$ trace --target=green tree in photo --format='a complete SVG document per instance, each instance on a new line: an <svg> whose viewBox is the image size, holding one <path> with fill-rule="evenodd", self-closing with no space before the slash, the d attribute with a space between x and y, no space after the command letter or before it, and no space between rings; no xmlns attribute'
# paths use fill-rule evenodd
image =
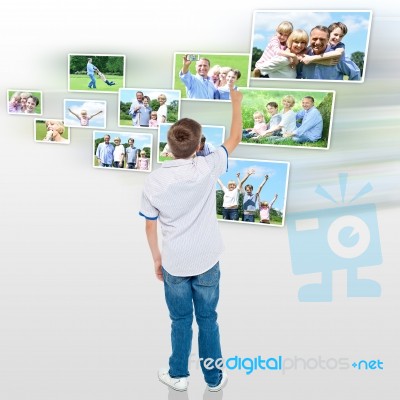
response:
<svg viewBox="0 0 400 400"><path fill-rule="evenodd" d="M350 59L359 67L360 71L360 75L363 76L363 72L364 64L365 53L360 51L355 51L357 52L352 53Z"/></svg>

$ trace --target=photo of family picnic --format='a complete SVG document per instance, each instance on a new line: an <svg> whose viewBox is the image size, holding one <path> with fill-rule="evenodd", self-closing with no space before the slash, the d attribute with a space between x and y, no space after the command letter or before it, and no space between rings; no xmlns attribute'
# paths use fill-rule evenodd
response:
<svg viewBox="0 0 400 400"><path fill-rule="evenodd" d="M252 145L264 145L285 146L305 148L329 148L332 116L335 92L331 91L321 91L278 89L254 89L241 89L243 96L242 108L243 128L241 143Z"/></svg>
<svg viewBox="0 0 400 400"><path fill-rule="evenodd" d="M255 11L253 17L252 42L251 78L325 80L359 82L363 82L364 78L371 21L371 11L305 11L297 10L295 11Z"/></svg>
<svg viewBox="0 0 400 400"><path fill-rule="evenodd" d="M222 144L224 140L225 132L225 126L220 126L202 125L202 134L199 146L196 152L196 156L206 156L214 152L216 148ZM158 143L158 155L157 159L159 164L165 161L171 160L175 158L173 154L168 145L167 140L168 132L172 124L161 124L159 128Z"/></svg>
<svg viewBox="0 0 400 400"><path fill-rule="evenodd" d="M106 125L106 101L88 100L66 99L64 101L64 117L65 125L70 127L95 128L105 129Z"/></svg>
<svg viewBox="0 0 400 400"><path fill-rule="evenodd" d="M34 132L34 140L38 142L49 143L66 144L70 144L69 128L64 125L64 121L59 119L35 119Z"/></svg>
<svg viewBox="0 0 400 400"><path fill-rule="evenodd" d="M35 115L42 115L41 103L42 105L42 92L38 91L24 90L7 90L8 110L8 114Z"/></svg>
<svg viewBox="0 0 400 400"><path fill-rule="evenodd" d="M174 58L174 67L173 88L181 91L182 99L209 100L230 100L229 85L232 85L236 91L238 86L247 86L249 66L250 59L248 54L219 54L175 53Z"/></svg>
<svg viewBox="0 0 400 400"><path fill-rule="evenodd" d="M181 96L180 92L176 90L156 89L138 89L126 88L119 91L119 127L131 127L156 128L163 123L175 123L180 117L180 102Z"/></svg>
<svg viewBox="0 0 400 400"><path fill-rule="evenodd" d="M111 168L119 170L135 170L151 172L151 153L153 136L150 134L137 134L133 135L129 133L117 132L99 132L93 131L93 166L101 168Z"/></svg>
<svg viewBox="0 0 400 400"><path fill-rule="evenodd" d="M70 54L68 57L68 69L69 73L68 80L68 91L86 91L109 92L113 92L117 93L119 89L125 86L125 55L74 55Z"/></svg>
<svg viewBox="0 0 400 400"><path fill-rule="evenodd" d="M248 223L260 223L269 225L282 226L284 225L289 169L289 162L236 159L232 158L229 161L229 168L228 172L221 176L218 182L216 191L217 211L217 218L226 221L232 221Z"/></svg>

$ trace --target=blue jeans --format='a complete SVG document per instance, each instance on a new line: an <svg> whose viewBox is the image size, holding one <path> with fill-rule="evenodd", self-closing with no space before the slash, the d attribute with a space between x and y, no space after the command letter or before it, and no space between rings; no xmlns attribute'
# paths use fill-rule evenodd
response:
<svg viewBox="0 0 400 400"><path fill-rule="evenodd" d="M244 214L242 218L242 221L247 222L254 222L255 220L255 216L252 214Z"/></svg>
<svg viewBox="0 0 400 400"><path fill-rule="evenodd" d="M219 263L216 263L211 269L202 274L196 276L182 277L173 276L163 269L165 297L171 320L171 334L172 354L169 360L169 373L172 378L189 377L188 362L191 351L192 335L193 307L199 329L198 337L199 357L204 360L208 358L213 360L206 368L201 360L201 366L205 380L209 386L217 386L222 378L222 371L214 366L214 362L222 358L216 309L219 298L219 282L220 276Z"/></svg>
<svg viewBox="0 0 400 400"><path fill-rule="evenodd" d="M223 219L228 220L234 220L238 221L239 219L239 212L237 208L223 208L222 212L223 218Z"/></svg>
<svg viewBox="0 0 400 400"><path fill-rule="evenodd" d="M96 89L96 80L94 74L89 74L89 78L91 79L88 85L89 89L90 88Z"/></svg>

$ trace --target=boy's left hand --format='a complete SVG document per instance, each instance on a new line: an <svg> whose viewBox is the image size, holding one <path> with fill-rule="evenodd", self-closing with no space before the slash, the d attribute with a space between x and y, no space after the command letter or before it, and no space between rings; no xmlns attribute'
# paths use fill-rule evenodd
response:
<svg viewBox="0 0 400 400"><path fill-rule="evenodd" d="M155 263L154 261L154 267L156 278L161 281L163 281L162 267L161 262L156 261Z"/></svg>

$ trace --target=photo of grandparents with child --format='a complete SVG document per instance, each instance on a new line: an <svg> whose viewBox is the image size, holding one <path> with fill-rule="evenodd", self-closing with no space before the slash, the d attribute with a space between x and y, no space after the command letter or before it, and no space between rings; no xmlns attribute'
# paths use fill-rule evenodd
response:
<svg viewBox="0 0 400 400"><path fill-rule="evenodd" d="M332 116L335 93L331 91L320 91L281 89L253 89L240 89L243 94L242 111L243 124L242 143L252 145L267 145L329 149Z"/></svg>
<svg viewBox="0 0 400 400"><path fill-rule="evenodd" d="M151 171L151 162L152 134L138 134L132 135L128 133L107 131L103 132L93 131L93 166L101 168L110 168L118 170L128 170Z"/></svg>
<svg viewBox="0 0 400 400"><path fill-rule="evenodd" d="M7 96L8 100L8 114L33 115L42 115L41 105L42 93L37 91L23 90L8 90Z"/></svg>
<svg viewBox="0 0 400 400"><path fill-rule="evenodd" d="M229 86L232 85L236 91L238 86L247 86L249 65L250 60L248 54L208 54L186 53L175 53L174 77L173 88L181 91L182 99L230 101Z"/></svg>
<svg viewBox="0 0 400 400"><path fill-rule="evenodd" d="M180 117L180 92L176 90L156 89L129 89L120 89L119 100L119 127L128 127L157 128L161 123L175 123Z"/></svg>
<svg viewBox="0 0 400 400"><path fill-rule="evenodd" d="M216 148L222 144L224 140L225 132L225 126L220 126L202 125L202 134L199 147L196 152L196 156L206 156L214 152ZM172 124L161 124L159 128L158 143L158 162L161 163L165 161L174 159L174 155L171 151L167 142L167 138L168 132Z"/></svg>
<svg viewBox="0 0 400 400"><path fill-rule="evenodd" d="M253 16L251 78L324 80L362 82L364 78L364 74L371 20L371 11L344 11L340 12L318 11L256 11Z"/></svg>
<svg viewBox="0 0 400 400"><path fill-rule="evenodd" d="M259 223L278 226L284 226L288 177L289 171L289 163L285 162L251 160L239 159L230 159L229 166L229 170L217 181L218 183L216 190L217 210L217 218L226 221L238 221L248 223Z"/></svg>

